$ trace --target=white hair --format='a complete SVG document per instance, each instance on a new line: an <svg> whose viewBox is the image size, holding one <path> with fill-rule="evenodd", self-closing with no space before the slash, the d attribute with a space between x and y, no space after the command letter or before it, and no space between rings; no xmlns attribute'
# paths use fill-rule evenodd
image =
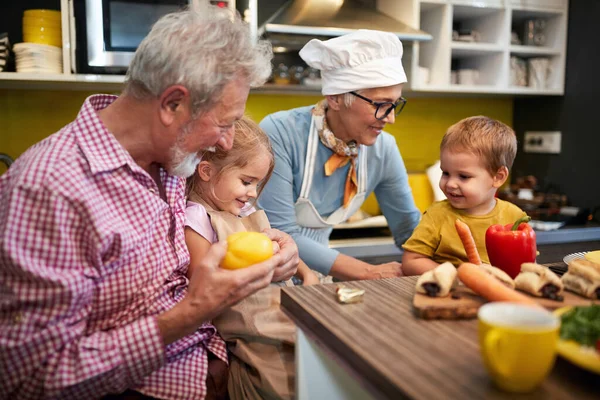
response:
<svg viewBox="0 0 600 400"><path fill-rule="evenodd" d="M356 99L356 96L348 92L343 94L343 101L346 106L346 107L350 107ZM359 90L354 92L359 94L362 92Z"/></svg>
<svg viewBox="0 0 600 400"><path fill-rule="evenodd" d="M182 85L190 91L192 102L192 113L196 116L204 110L208 110L219 101L224 87L239 76L246 78L251 87L257 87L265 83L271 73L272 50L270 43L263 40L254 43L250 35L249 27L241 19L238 13L208 5L201 6L193 3L189 9L164 16L155 23L150 32L140 44L128 69L126 78L125 93L140 99L158 96L171 85Z"/></svg>
<svg viewBox="0 0 600 400"><path fill-rule="evenodd" d="M342 100L345 106L349 108L352 105L356 98L356 96L355 96L349 92L345 93L339 95L343 96ZM328 103L326 98L324 101L324 106L328 108ZM356 90L355 93L361 94L362 90Z"/></svg>

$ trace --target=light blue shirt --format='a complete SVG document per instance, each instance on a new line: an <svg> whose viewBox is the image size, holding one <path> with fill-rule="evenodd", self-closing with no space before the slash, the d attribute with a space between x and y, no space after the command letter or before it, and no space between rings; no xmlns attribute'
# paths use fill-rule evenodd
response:
<svg viewBox="0 0 600 400"><path fill-rule="evenodd" d="M260 126L270 137L275 155L275 168L258 201L259 208L264 209L272 226L291 235L298 245L300 258L311 268L327 275L340 252L329 248L329 237L333 228L314 229L300 226L297 221L294 206L300 194L306 160L307 146L313 105L270 114L261 121ZM399 248L407 240L418 223L421 213L415 206L408 180L407 172L393 136L383 131L373 146L367 147L367 181L366 192L367 196L374 191L381 210L387 220L396 244ZM322 217L326 218L342 205L346 177L350 165L338 169L328 178L324 173L324 164L334 152L319 142L315 163L315 173L309 199Z"/></svg>

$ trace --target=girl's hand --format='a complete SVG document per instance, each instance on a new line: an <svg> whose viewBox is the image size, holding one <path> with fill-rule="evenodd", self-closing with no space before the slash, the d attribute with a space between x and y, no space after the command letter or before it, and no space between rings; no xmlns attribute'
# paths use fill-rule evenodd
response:
<svg viewBox="0 0 600 400"><path fill-rule="evenodd" d="M277 254L280 250L280 246L279 245L276 241L272 241L273 247L273 254Z"/></svg>
<svg viewBox="0 0 600 400"><path fill-rule="evenodd" d="M297 245L290 235L276 229L265 229L264 233L271 238L272 241L277 243L279 250L275 255L280 255L280 261L276 267L273 276L272 282L277 282L290 279L296 272L300 258L299 258Z"/></svg>

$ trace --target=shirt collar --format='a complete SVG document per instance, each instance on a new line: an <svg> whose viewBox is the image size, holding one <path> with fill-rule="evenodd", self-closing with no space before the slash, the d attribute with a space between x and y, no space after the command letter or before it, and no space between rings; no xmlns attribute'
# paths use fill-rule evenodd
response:
<svg viewBox="0 0 600 400"><path fill-rule="evenodd" d="M74 126L78 143L82 151L90 166L92 174L114 170L124 165L129 165L134 169L135 163L131 156L104 125L98 115L98 111L107 107L118 98L113 95L94 95L87 98L82 106L78 115L74 122Z"/></svg>

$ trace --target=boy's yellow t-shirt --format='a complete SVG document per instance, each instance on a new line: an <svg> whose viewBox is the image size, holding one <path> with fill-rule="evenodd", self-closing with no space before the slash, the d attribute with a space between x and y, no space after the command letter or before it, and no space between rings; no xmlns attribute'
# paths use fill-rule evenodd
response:
<svg viewBox="0 0 600 400"><path fill-rule="evenodd" d="M496 224L506 224L513 223L527 214L518 207L511 203L498 199L496 205L491 212L485 215L467 215L460 210L453 208L447 200L436 202L426 210L419 224L415 229L412 235L402 247L405 250L424 255L430 258L437 263L450 262L456 266L468 261L464 247L455 228L455 219L460 219L468 225L474 238L479 253L483 263L490 263L485 245L485 234L489 226Z"/></svg>

